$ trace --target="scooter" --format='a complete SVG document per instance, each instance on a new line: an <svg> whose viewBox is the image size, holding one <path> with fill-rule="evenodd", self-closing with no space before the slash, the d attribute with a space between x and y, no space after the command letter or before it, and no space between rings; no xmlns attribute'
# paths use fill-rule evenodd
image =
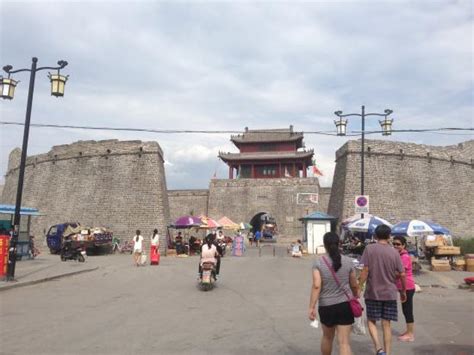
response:
<svg viewBox="0 0 474 355"><path fill-rule="evenodd" d="M61 261L72 260L76 260L79 262L85 262L86 251L85 251L80 247L73 247L71 242L70 241L66 241L60 251L60 255Z"/></svg>
<svg viewBox="0 0 474 355"><path fill-rule="evenodd" d="M204 262L202 266L202 275L199 282L199 287L200 285L201 290L206 291L212 290L213 287L216 280L215 273L215 264L212 262Z"/></svg>

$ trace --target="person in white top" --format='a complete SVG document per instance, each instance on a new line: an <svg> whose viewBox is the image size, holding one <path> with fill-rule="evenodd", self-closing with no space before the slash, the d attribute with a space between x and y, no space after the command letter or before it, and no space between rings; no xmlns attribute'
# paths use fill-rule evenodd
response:
<svg viewBox="0 0 474 355"><path fill-rule="evenodd" d="M158 248L160 243L159 242L159 237L158 230L156 229L154 229L153 234L150 239L151 241L151 246Z"/></svg>
<svg viewBox="0 0 474 355"><path fill-rule="evenodd" d="M134 242L133 251L133 255L136 266L140 266L141 257L143 250L143 237L141 236L141 232L140 230L136 230L136 234L133 238L133 244Z"/></svg>
<svg viewBox="0 0 474 355"><path fill-rule="evenodd" d="M205 239L205 244L202 245L201 250L201 254L199 266L199 273L201 278L202 276L202 266L204 262L210 262L214 264L214 266L215 266L217 262L216 258L218 254L216 246L213 243L213 238L212 234L209 234Z"/></svg>

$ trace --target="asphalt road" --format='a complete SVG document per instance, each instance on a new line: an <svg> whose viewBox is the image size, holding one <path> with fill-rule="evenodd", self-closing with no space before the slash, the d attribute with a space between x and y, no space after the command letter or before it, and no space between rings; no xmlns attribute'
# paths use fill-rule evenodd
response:
<svg viewBox="0 0 474 355"><path fill-rule="evenodd" d="M197 288L197 257L181 258L163 258L159 266L134 267L130 255L99 256L103 261L102 266L96 271L35 285L3 291L0 295L0 354L319 354L321 331L310 327L307 317L311 276L311 258L293 259L280 252L274 258L268 249L260 256L253 248L246 257L225 257L222 263L221 278L216 289L204 293ZM473 331L474 327L474 291L430 287L415 295L416 342L412 343L401 343L394 341L394 354L448 354L465 355L474 353ZM353 354L373 354L371 343L367 336L352 336ZM395 336L403 329L403 321L394 325Z"/></svg>

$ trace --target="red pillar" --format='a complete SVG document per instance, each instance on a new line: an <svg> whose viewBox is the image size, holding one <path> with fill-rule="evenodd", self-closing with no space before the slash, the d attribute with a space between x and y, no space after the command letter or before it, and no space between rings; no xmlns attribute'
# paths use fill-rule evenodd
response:
<svg viewBox="0 0 474 355"><path fill-rule="evenodd" d="M255 178L255 166L253 163L251 166L251 177L254 178Z"/></svg>
<svg viewBox="0 0 474 355"><path fill-rule="evenodd" d="M306 178L307 176L307 170L306 163L303 163L303 177Z"/></svg>

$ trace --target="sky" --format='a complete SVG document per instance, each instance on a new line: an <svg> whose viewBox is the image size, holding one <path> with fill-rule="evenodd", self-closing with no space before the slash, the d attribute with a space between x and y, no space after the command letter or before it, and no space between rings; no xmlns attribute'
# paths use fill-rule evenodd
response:
<svg viewBox="0 0 474 355"><path fill-rule="evenodd" d="M0 67L9 64L15 69L31 67L31 57L38 57L38 66L55 66L58 60L66 60L70 64L61 72L69 76L63 99L51 96L47 71L37 72L31 123L64 125L163 130L243 131L247 127L251 129L287 128L292 124L295 131L308 132L320 131L335 133L334 111L341 110L345 113L360 113L363 104L368 112L382 113L387 108L393 110L393 129L415 129L452 127L473 128L473 1L265 1L169 2L147 1L1 1L0 5ZM55 145L72 143L81 140L102 140L106 139L158 141L164 152L167 185L169 189L207 189L212 176L227 178L229 168L217 157L219 151L238 152L227 133L199 134L175 134L31 127L27 155L46 153ZM316 162L323 175L320 179L321 186L331 186L335 164L335 153L350 137L305 133L304 141L307 148L314 149ZM369 135L366 139L382 139L432 145L450 145L473 139L472 131L435 133L398 133L385 137L378 133ZM19 80L14 100L0 100L0 121L24 123L29 81L29 73L19 73L12 77ZM0 124L0 185L4 183L9 152L22 144L23 127ZM360 131L360 118L351 117L348 126L348 132ZM377 118L369 118L366 123L366 131L381 130Z"/></svg>

